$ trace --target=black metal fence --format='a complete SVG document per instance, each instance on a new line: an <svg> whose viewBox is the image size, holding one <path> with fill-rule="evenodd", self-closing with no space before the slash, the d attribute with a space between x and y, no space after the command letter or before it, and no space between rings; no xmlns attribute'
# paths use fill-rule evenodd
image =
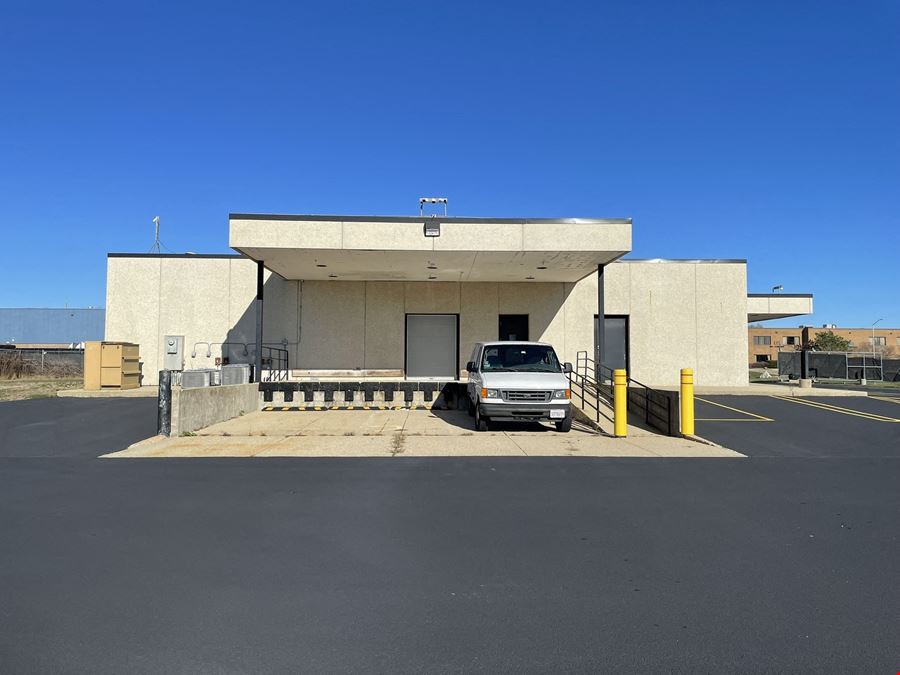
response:
<svg viewBox="0 0 900 675"><path fill-rule="evenodd" d="M646 425L669 436L681 436L678 416L679 406L679 395L678 391L655 390L629 378L628 391L628 406L629 412L642 417Z"/></svg>
<svg viewBox="0 0 900 675"><path fill-rule="evenodd" d="M856 380L864 378L876 381L900 381L900 359L884 359L879 355L871 353L820 352L806 351L808 361L807 368L809 378L816 379ZM778 374L793 379L802 378L802 352L779 352L778 357Z"/></svg>

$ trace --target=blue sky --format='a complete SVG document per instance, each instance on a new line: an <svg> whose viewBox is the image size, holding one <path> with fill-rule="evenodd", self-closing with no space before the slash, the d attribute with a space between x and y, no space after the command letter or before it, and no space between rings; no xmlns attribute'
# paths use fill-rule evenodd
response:
<svg viewBox="0 0 900 675"><path fill-rule="evenodd" d="M815 316L774 323L900 324L900 5L892 0L865 2L500 2L238 3L36 2L8 0L0 6L0 306L104 305L106 251L146 252L152 246L152 216L161 216L164 246L173 251L226 252L228 212L415 214L419 195L448 195L452 215L633 217L635 257L748 258L749 291L814 292Z"/></svg>

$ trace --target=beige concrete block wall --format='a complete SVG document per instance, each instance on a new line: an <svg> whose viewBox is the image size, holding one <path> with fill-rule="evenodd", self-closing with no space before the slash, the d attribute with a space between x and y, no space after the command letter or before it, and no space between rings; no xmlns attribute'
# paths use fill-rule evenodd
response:
<svg viewBox="0 0 900 675"><path fill-rule="evenodd" d="M161 350L159 338L161 258L108 258L104 340L132 342L139 345L143 377L143 384L157 384Z"/></svg>
<svg viewBox="0 0 900 675"><path fill-rule="evenodd" d="M256 325L256 264L248 259L233 257L109 257L107 264L107 305L105 331L105 340L136 342L140 347L144 385L156 385L163 360L163 340L165 335L183 335L185 339L185 368L215 367L215 358L227 354L233 362L254 362ZM297 320L298 282L288 282L268 272L265 278L267 301L274 309L264 313L266 343L280 346L286 340L290 352L297 352L299 325ZM245 343L248 354L243 354Z"/></svg>
<svg viewBox="0 0 900 675"><path fill-rule="evenodd" d="M405 314L404 310L406 290L405 284L396 282L365 282L366 305L365 310L365 368L372 370L396 370L398 362L402 369L405 334Z"/></svg>
<svg viewBox="0 0 900 675"><path fill-rule="evenodd" d="M528 314L531 339L553 343L562 359L574 362L579 349L593 354L593 318L596 311L597 278L592 274L577 283L500 283L291 281L266 273L264 342L289 347L292 368L304 370L403 370L405 313L459 313L459 365L462 372L475 341L498 339L498 314ZM746 267L743 263L619 262L606 266L606 313L629 315L631 376L650 385L675 385L681 367L694 367L697 385L738 386L746 384ZM249 355L235 358L235 346L230 352L234 361L255 361L255 262L240 258L108 258L106 339L138 342L144 363L145 384L155 384L162 361L162 337L168 334L185 335L187 368L211 367L223 348L215 343L207 359L205 345L198 345L196 358L190 355L195 342L246 342Z"/></svg>
<svg viewBox="0 0 900 675"><path fill-rule="evenodd" d="M696 384L703 386L742 386L747 384L745 357L747 349L746 314L746 267L745 263L661 262L620 262L607 266L605 270L605 312L609 315L627 315L629 319L631 376L644 384L670 386L678 384L680 368L694 367ZM576 351L593 351L593 317L596 312L597 277L592 275L573 285L566 304L566 336L565 359L574 361Z"/></svg>
<svg viewBox="0 0 900 675"><path fill-rule="evenodd" d="M293 367L304 369L364 369L366 307L365 284L360 282L324 281L303 281L301 290L300 321L300 345L297 356L292 361ZM274 304L265 307L267 312Z"/></svg>
<svg viewBox="0 0 900 675"><path fill-rule="evenodd" d="M409 313L446 313L459 315L459 364L461 375L475 342L498 339L498 314L529 314L531 338L561 345L566 341L563 308L566 290L565 284L529 284L418 282L331 282L301 281L300 346L298 358L291 363L299 370L394 370L400 373L404 366L405 315ZM266 312L271 307L267 299Z"/></svg>

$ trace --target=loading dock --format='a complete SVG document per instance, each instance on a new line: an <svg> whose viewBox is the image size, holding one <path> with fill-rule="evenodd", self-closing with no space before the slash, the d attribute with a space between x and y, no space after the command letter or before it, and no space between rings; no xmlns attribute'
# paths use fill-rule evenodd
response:
<svg viewBox="0 0 900 675"><path fill-rule="evenodd" d="M353 379L361 387L368 381L465 378L464 363L475 342L525 338L552 344L563 361L575 362L578 352L588 352L603 365L627 367L629 376L652 387L677 386L681 368L693 368L697 386L737 387L746 385L747 322L753 300L753 316L794 311L769 299L766 308L746 293L746 261L738 259L684 260L622 259L631 250L631 219L428 217L429 231L421 217L236 214L229 217L229 242L237 255L110 254L108 258L106 339L140 343L145 385L154 384L164 361L165 335L185 336L185 369L214 368L215 360L255 364L264 378L297 382ZM276 352L285 357L276 369L265 356ZM594 316L604 316L604 331L594 327ZM809 297L799 309L812 311Z"/></svg>

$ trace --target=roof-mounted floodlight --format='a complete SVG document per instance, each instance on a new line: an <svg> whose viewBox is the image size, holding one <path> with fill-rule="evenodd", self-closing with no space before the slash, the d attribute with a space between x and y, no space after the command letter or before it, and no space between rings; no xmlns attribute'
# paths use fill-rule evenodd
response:
<svg viewBox="0 0 900 675"><path fill-rule="evenodd" d="M424 215L424 209L426 204L443 204L444 210L443 214L446 218L447 214L448 202L448 198L424 197L419 198L420 210L420 215Z"/></svg>
<svg viewBox="0 0 900 675"><path fill-rule="evenodd" d="M772 287L772 292L775 293L782 291L783 291L783 285L777 285Z"/></svg>

